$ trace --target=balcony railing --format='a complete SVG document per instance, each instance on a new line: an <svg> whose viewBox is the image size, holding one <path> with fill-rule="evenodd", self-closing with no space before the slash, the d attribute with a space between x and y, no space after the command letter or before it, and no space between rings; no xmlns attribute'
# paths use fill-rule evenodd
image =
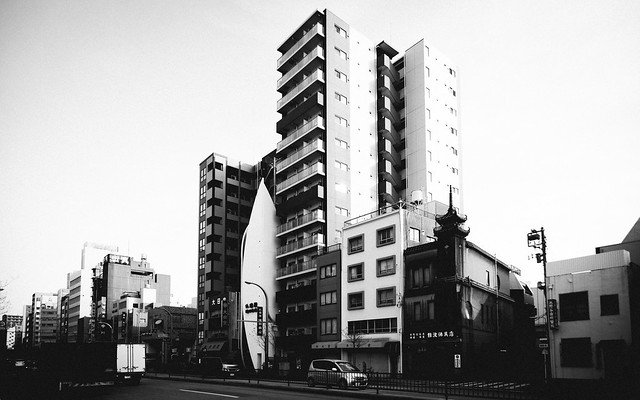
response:
<svg viewBox="0 0 640 400"><path fill-rule="evenodd" d="M298 241L293 242L279 248L278 248L276 257L280 257L286 255L290 253L305 249L311 247L316 247L324 244L324 234L315 234L315 235L308 237Z"/></svg>
<svg viewBox="0 0 640 400"><path fill-rule="evenodd" d="M279 278L290 275L304 272L314 270L317 268L317 263L315 259L312 260L287 266L282 268L277 271L277 278Z"/></svg>
<svg viewBox="0 0 640 400"><path fill-rule="evenodd" d="M277 89L280 89L283 84L285 83L300 71L304 67L311 61L317 57L324 58L324 51L322 47L318 46L311 52L304 57L292 68L277 81Z"/></svg>
<svg viewBox="0 0 640 400"><path fill-rule="evenodd" d="M276 171L280 172L308 155L318 150L324 151L324 143L321 139L317 139L291 154L286 158L276 163Z"/></svg>
<svg viewBox="0 0 640 400"><path fill-rule="evenodd" d="M318 162L299 172L293 176L280 183L276 185L276 192L279 193L283 191L305 179L313 175L318 174L324 174L324 165L320 162Z"/></svg>
<svg viewBox="0 0 640 400"><path fill-rule="evenodd" d="M290 221L277 227L277 235L279 235L292 230L296 228L304 226L316 221L323 222L324 220L324 214L323 210L316 210L310 213L309 213Z"/></svg>
<svg viewBox="0 0 640 400"><path fill-rule="evenodd" d="M319 127L324 129L324 117L318 116L313 119L309 121L288 135L284 139L277 143L277 150L278 152L282 150L297 140L305 135L314 128Z"/></svg>
<svg viewBox="0 0 640 400"><path fill-rule="evenodd" d="M317 24L308 32L293 46L283 55L277 60L277 68L279 68L287 61L312 38L317 34L324 35L324 28L321 24Z"/></svg>
<svg viewBox="0 0 640 400"><path fill-rule="evenodd" d="M304 79L296 86L283 97L277 101L277 110L279 110L285 105L313 83L319 80L324 82L324 72L321 70L317 70Z"/></svg>

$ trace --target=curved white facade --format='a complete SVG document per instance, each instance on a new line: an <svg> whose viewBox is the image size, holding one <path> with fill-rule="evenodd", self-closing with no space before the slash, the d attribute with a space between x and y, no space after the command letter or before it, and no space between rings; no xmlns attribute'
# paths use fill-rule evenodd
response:
<svg viewBox="0 0 640 400"><path fill-rule="evenodd" d="M242 260L241 273L241 300L243 328L254 369L261 369L265 359L265 334L272 329L277 309L275 300L277 267L276 256L277 243L275 233L278 222L275 207L263 182L261 181L253 206L248 226L243 237L241 253ZM268 308L269 330L263 328L263 336L257 336L257 313L246 313L245 304L254 302L265 309L264 314L266 320ZM275 350L273 332L269 336L269 346L267 354L272 357ZM247 284L246 281L253 282L263 288L266 293L268 304L265 308L265 295L261 289L255 285Z"/></svg>

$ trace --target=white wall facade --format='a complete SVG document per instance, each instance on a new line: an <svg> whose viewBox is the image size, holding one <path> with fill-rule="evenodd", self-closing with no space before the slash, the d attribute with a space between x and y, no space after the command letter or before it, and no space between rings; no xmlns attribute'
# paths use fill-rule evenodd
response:
<svg viewBox="0 0 640 400"><path fill-rule="evenodd" d="M586 291L588 295L588 319L565 321L560 318L558 328L550 331L550 349L553 378L568 379L604 379L607 366L603 365L602 356L597 345L602 341L623 340L627 346L631 344L631 326L628 271L630 256L626 249L588 256L548 263L547 272L548 298L557 300L560 316L562 315L560 295ZM564 366L561 345L562 339L590 338L592 366L570 367ZM619 313L615 315L602 315L600 295L618 295Z"/></svg>

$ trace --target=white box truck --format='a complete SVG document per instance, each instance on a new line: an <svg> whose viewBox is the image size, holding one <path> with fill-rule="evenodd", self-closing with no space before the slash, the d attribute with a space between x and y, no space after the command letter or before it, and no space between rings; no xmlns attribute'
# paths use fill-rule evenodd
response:
<svg viewBox="0 0 640 400"><path fill-rule="evenodd" d="M145 372L146 362L146 344L117 344L116 365L116 382L130 382L138 385Z"/></svg>

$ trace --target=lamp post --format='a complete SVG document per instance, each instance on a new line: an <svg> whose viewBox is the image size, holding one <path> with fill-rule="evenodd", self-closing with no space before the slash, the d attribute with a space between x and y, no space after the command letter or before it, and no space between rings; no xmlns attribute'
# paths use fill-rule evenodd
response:
<svg viewBox="0 0 640 400"><path fill-rule="evenodd" d="M545 334L547 342L550 346L550 320L549 305L547 289L547 267L546 244L546 238L543 226L539 230L532 229L527 235L528 247L536 248L541 250L541 253L535 254L537 263L543 263L543 274L544 282L541 289L542 289L544 298L545 326ZM551 359L549 348L543 349L545 369L545 383L551 378Z"/></svg>
<svg viewBox="0 0 640 400"><path fill-rule="evenodd" d="M169 316L169 351L167 352L165 351L165 358L169 360L169 356L166 353L171 352L172 344L173 324L173 322L172 313L168 310L164 308L158 306L157 310L161 310L166 312Z"/></svg>
<svg viewBox="0 0 640 400"><path fill-rule="evenodd" d="M105 325L109 327L111 332L110 333L109 340L110 344L113 340L113 329L112 325L106 322L99 322L100 325Z"/></svg>
<svg viewBox="0 0 640 400"><path fill-rule="evenodd" d="M265 327L265 362L268 368L269 338L269 329L268 322L269 316L268 301L268 297L265 291L259 284L248 281L244 282L249 285L254 285L258 287L263 292L265 299L265 321L264 319Z"/></svg>

